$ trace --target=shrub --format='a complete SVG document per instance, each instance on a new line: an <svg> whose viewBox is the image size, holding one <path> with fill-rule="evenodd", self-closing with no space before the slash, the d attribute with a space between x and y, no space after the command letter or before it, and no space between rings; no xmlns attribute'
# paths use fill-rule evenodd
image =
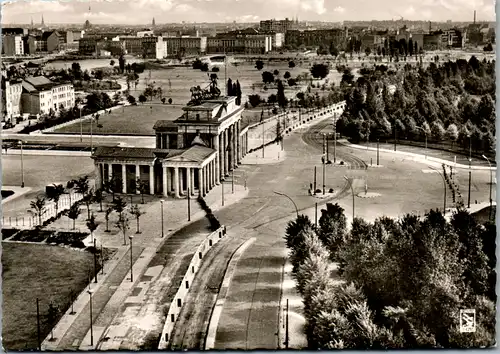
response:
<svg viewBox="0 0 500 354"><path fill-rule="evenodd" d="M317 193L322 193L322 190L320 189L316 189L314 193L316 194Z"/></svg>

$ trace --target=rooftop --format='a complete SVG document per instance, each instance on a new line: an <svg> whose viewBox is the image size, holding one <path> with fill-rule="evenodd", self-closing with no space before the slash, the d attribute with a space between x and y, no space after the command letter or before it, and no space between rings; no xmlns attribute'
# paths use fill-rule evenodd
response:
<svg viewBox="0 0 500 354"><path fill-rule="evenodd" d="M194 145L186 149L166 149L146 148L124 147L107 147L101 146L96 149L92 157L95 158L108 158L115 159L119 158L130 159L136 159L153 160L157 158L165 159L166 161L181 162L190 162L201 163L208 157L215 152L215 150L201 145Z"/></svg>

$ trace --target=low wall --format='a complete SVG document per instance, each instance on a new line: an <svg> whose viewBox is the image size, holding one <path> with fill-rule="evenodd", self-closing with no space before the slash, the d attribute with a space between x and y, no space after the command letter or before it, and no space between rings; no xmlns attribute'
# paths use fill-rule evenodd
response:
<svg viewBox="0 0 500 354"><path fill-rule="evenodd" d="M271 142L277 138L277 125L279 120L280 122L282 132L295 129L312 119L316 119L322 117L326 114L334 116L335 115L340 116L345 108L345 101L342 101L335 104L319 109L314 112L304 113L301 114L299 120L299 112L287 113L282 113L269 118L261 122L248 126L248 150L255 150Z"/></svg>
<svg viewBox="0 0 500 354"><path fill-rule="evenodd" d="M167 349L171 336L173 330L191 285L199 269L204 256L207 254L211 247L215 245L221 238L226 236L226 230L225 226L221 226L219 229L207 236L197 249L190 263L187 271L183 278L180 286L172 301L167 315L158 347L159 350Z"/></svg>

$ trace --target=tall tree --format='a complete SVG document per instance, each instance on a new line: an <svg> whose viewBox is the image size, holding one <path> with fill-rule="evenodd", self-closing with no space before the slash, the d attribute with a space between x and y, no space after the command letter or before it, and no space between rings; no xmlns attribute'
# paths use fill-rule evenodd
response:
<svg viewBox="0 0 500 354"><path fill-rule="evenodd" d="M277 87L277 100L280 107L284 109L287 105L288 101L286 97L284 92L284 88L283 84L281 80L278 80Z"/></svg>
<svg viewBox="0 0 500 354"><path fill-rule="evenodd" d="M227 84L227 96L234 96L233 88L233 84L231 78L229 78Z"/></svg>
<svg viewBox="0 0 500 354"><path fill-rule="evenodd" d="M61 184L53 184L52 187L48 191L47 195L49 200L51 200L55 203L55 207L56 215L57 216L59 208L59 201L61 197L65 192L65 187Z"/></svg>
<svg viewBox="0 0 500 354"><path fill-rule="evenodd" d="M66 212L66 214L72 221L73 219L73 229L74 231L75 227L76 220L79 216L81 212L80 207L78 203L74 203Z"/></svg>
<svg viewBox="0 0 500 354"><path fill-rule="evenodd" d="M42 226L42 216L47 212L46 203L46 198L43 196L38 195L35 201L30 201L30 208L29 212L37 217L38 217L38 223L37 227L41 228Z"/></svg>

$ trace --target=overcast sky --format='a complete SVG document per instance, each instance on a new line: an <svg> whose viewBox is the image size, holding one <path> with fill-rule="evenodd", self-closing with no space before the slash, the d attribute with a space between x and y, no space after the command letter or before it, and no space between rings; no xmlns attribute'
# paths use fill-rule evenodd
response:
<svg viewBox="0 0 500 354"><path fill-rule="evenodd" d="M2 2L2 23L30 23L32 16L35 23L40 23L42 13L46 24L55 23L82 23L86 20L96 24L150 24L154 16L157 23L184 22L256 22L263 19L292 17L299 16L299 20L339 21L346 20L387 20L403 18L411 20L452 21L473 21L473 11L477 10L477 21L495 21L494 0L99 0L95 1L83 0L16 0Z"/></svg>

